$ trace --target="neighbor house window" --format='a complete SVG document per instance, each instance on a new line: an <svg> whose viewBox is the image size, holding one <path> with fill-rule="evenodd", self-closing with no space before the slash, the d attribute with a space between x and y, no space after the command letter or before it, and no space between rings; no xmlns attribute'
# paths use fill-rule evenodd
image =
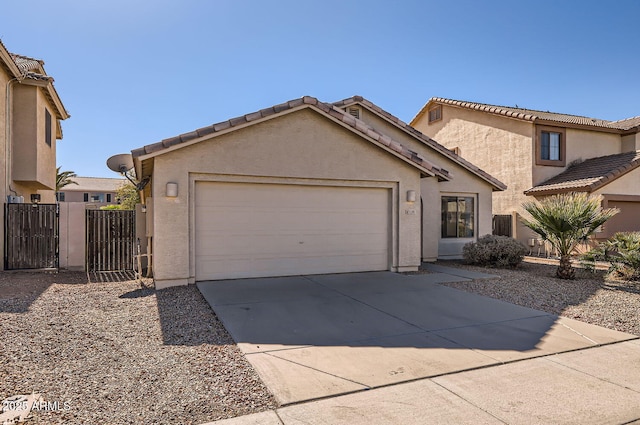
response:
<svg viewBox="0 0 640 425"><path fill-rule="evenodd" d="M83 196L83 201L85 202L89 202L89 195L88 193L84 193Z"/></svg>
<svg viewBox="0 0 640 425"><path fill-rule="evenodd" d="M65 193L63 192L58 192L57 191L56 196L57 201L62 202L66 201L65 200Z"/></svg>
<svg viewBox="0 0 640 425"><path fill-rule="evenodd" d="M429 109L428 114L428 121L429 123L443 119L442 118L442 107L440 104Z"/></svg>
<svg viewBox="0 0 640 425"><path fill-rule="evenodd" d="M104 201L104 194L102 193L92 193L90 199L91 202L96 202L103 203Z"/></svg>
<svg viewBox="0 0 640 425"><path fill-rule="evenodd" d="M566 140L565 142L566 134L564 129L549 127L539 127L537 133L537 141L536 148L537 154L536 163L540 165L565 166Z"/></svg>
<svg viewBox="0 0 640 425"><path fill-rule="evenodd" d="M474 197L448 196L441 197L442 215L442 238L470 238L474 237L474 215Z"/></svg>
<svg viewBox="0 0 640 425"><path fill-rule="evenodd" d="M112 201L112 196L109 192L109 194L106 194L106 202L111 203Z"/></svg>
<svg viewBox="0 0 640 425"><path fill-rule="evenodd" d="M47 145L51 146L52 144L52 119L51 115L47 109L45 109L45 141Z"/></svg>

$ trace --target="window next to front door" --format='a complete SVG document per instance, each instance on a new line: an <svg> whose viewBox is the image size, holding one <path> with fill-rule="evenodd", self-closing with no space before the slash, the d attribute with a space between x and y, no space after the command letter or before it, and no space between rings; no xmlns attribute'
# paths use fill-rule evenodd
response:
<svg viewBox="0 0 640 425"><path fill-rule="evenodd" d="M442 216L441 229L441 234L442 238L473 238L474 236L475 211L474 206L474 197L460 196L443 196L441 199L441 212Z"/></svg>
<svg viewBox="0 0 640 425"><path fill-rule="evenodd" d="M536 165L565 166L566 162L566 131L562 128L538 126L536 134Z"/></svg>

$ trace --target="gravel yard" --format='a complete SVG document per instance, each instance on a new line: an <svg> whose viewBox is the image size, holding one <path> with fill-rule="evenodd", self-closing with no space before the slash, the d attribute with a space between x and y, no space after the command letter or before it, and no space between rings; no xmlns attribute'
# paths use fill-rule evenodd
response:
<svg viewBox="0 0 640 425"><path fill-rule="evenodd" d="M86 274L69 272L52 273L2 272L0 279L0 400L19 394L40 393L46 402L58 403L58 411L36 410L30 423L53 424L197 424L269 409L276 406L274 399L234 343L194 285L158 291L143 289L135 282L87 283Z"/></svg>
<svg viewBox="0 0 640 425"><path fill-rule="evenodd" d="M88 283L85 273L62 272L58 273L0 272L0 400L19 394L40 393L45 401L59 404L57 411L37 410L29 423L54 424L80 424L95 423L118 424L196 424L276 408L276 402L234 343L194 285L163 290L143 289L135 282ZM516 270L490 269L464 265L458 262L440 262L439 264L499 275L499 278L444 284L452 287L640 336L640 283L618 282L580 271L576 281L562 281L554 277L555 266L525 262Z"/></svg>
<svg viewBox="0 0 640 425"><path fill-rule="evenodd" d="M485 279L468 282L444 283L443 285L521 305L608 328L640 336L640 282L625 282L603 278L603 273L591 274L583 270L578 270L576 280L568 281L555 278L556 266L528 262L524 262L515 270L478 267L466 265L459 262L437 262L443 266L462 268L501 276L497 279Z"/></svg>

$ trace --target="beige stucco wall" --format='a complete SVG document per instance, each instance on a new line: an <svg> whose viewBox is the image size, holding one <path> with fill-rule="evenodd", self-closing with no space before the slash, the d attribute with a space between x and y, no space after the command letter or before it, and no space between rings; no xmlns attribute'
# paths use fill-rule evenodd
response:
<svg viewBox="0 0 640 425"><path fill-rule="evenodd" d="M637 168L620 177L608 184L594 191L593 193L599 195L627 195L636 196L640 195L640 168Z"/></svg>
<svg viewBox="0 0 640 425"><path fill-rule="evenodd" d="M392 186L392 254L390 270L414 270L420 265L420 204L406 202L406 191L415 190L420 197L420 172L415 168L309 108L305 108L202 142L160 155L155 158L152 187L153 207L153 240L154 274L157 288L180 284L192 283L195 279L194 244L194 217L193 196L196 180L216 181L231 178L250 181L272 178L309 179L314 182L339 185L344 184L359 186L364 181L386 182ZM165 191L167 181L178 183L178 197L167 199Z"/></svg>
<svg viewBox="0 0 640 425"><path fill-rule="evenodd" d="M84 203L60 203L59 209L60 213L59 218L59 265L61 269L76 270L85 270L86 237L85 220L86 213Z"/></svg>
<svg viewBox="0 0 640 425"><path fill-rule="evenodd" d="M8 121L8 114L6 109L8 92L7 91L7 85L11 78L0 65L0 196L4 204L7 200L6 165L7 130L10 130L6 127L11 124ZM0 219L2 224L0 224L0 258L4 258L4 222L5 218L4 213L4 207L0 209ZM3 260L0 264L0 269L4 268Z"/></svg>
<svg viewBox="0 0 640 425"><path fill-rule="evenodd" d="M443 105L441 120L428 124L427 114L421 115L414 124L414 127L443 145L451 149L459 147L460 155L507 185L507 190L493 192L493 214L509 214L518 210L525 197L523 192L531 187L532 179L533 136L534 128L530 122L508 119L495 115Z"/></svg>
<svg viewBox="0 0 640 425"><path fill-rule="evenodd" d="M1 66L0 69L0 195L5 203L6 201L7 192L6 177L6 157L7 135L8 127L9 125L7 111L7 97L9 93L7 91L7 86L11 78ZM4 230L0 229L0 233L1 235ZM8 89L11 90L13 85ZM4 215L3 211L0 215Z"/></svg>
<svg viewBox="0 0 640 425"><path fill-rule="evenodd" d="M52 108L40 90L34 86L17 84L13 86L13 111L12 134L13 139L11 156L12 162L12 178L15 182L15 190L28 202L31 193L41 193L42 202L55 202L55 193L49 193L55 189L56 155L56 118ZM49 110L51 117L51 147L45 143L45 108Z"/></svg>
<svg viewBox="0 0 640 425"><path fill-rule="evenodd" d="M590 158L615 154L623 152L621 151L621 135L612 133L566 128L566 164L564 167L546 166L535 165L535 157L533 163L534 165L532 186L539 184L552 177L562 172L573 162Z"/></svg>
<svg viewBox="0 0 640 425"><path fill-rule="evenodd" d="M636 133L628 135L622 137L622 143L621 152L637 151L640 150L640 133Z"/></svg>
<svg viewBox="0 0 640 425"><path fill-rule="evenodd" d="M452 176L452 180L438 183L435 178L422 178L423 222L423 230L422 241L423 251L422 256L424 261L432 261L438 258L460 258L463 245L474 240L478 237L492 232L492 186L472 173L428 146L377 115L363 108L361 119L371 126L398 141L436 165L447 170ZM471 196L475 198L475 237L467 239L441 238L441 203L440 198L444 195ZM437 240L437 244L432 243Z"/></svg>

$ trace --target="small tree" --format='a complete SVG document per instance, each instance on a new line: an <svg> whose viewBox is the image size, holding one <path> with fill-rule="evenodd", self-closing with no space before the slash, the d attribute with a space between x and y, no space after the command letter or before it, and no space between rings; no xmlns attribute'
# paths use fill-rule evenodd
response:
<svg viewBox="0 0 640 425"><path fill-rule="evenodd" d="M640 280L640 232L618 232L607 241L599 243L597 247L586 253L582 257L582 264L591 271L595 271L596 261L602 261L611 264L608 272L629 280Z"/></svg>
<svg viewBox="0 0 640 425"><path fill-rule="evenodd" d="M119 201L120 209L126 210L130 210L135 209L136 204L140 203L140 196L138 191L132 183L127 181L122 183L122 185L117 188L116 193L116 197Z"/></svg>
<svg viewBox="0 0 640 425"><path fill-rule="evenodd" d="M560 263L556 273L557 277L564 279L574 279L575 271L571 263L571 255L579 243L583 242L603 224L620 211L615 208L601 209L601 196L596 196L585 193L566 193L548 197L536 202L525 202L522 207L531 215L532 219L522 219L523 223L541 236L543 240L548 240L560 256Z"/></svg>
<svg viewBox="0 0 640 425"><path fill-rule="evenodd" d="M56 167L56 192L58 192L64 187L71 184L79 184L71 179L74 177L77 177L76 173L72 171L61 171L61 167Z"/></svg>

